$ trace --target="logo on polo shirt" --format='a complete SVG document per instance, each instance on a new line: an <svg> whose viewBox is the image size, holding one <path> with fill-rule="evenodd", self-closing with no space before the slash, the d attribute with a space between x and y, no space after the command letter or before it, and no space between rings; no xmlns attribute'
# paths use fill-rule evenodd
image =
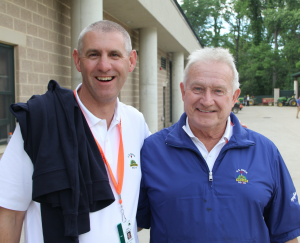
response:
<svg viewBox="0 0 300 243"><path fill-rule="evenodd" d="M238 178L237 176L236 181L240 184L247 184L248 182L246 175L249 173L245 170L243 169L239 169L236 171L238 174Z"/></svg>
<svg viewBox="0 0 300 243"><path fill-rule="evenodd" d="M292 192L291 202L295 203L295 204L299 205L297 193L295 191L293 194Z"/></svg>
<svg viewBox="0 0 300 243"><path fill-rule="evenodd" d="M138 165L135 160L134 161L135 155L132 153L131 152L128 156L130 162L130 166L132 169L136 169L138 166Z"/></svg>

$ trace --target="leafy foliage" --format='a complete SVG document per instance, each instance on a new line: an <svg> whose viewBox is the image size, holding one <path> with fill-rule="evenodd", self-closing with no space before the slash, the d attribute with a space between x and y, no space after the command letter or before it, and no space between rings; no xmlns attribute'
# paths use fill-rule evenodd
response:
<svg viewBox="0 0 300 243"><path fill-rule="evenodd" d="M300 72L300 0L190 0L183 0L181 6L188 19L205 46L216 47L221 46L229 49L235 58L237 68L239 72L242 95L246 94L253 95L263 95L272 94L273 88L288 89L292 89L291 74Z"/></svg>

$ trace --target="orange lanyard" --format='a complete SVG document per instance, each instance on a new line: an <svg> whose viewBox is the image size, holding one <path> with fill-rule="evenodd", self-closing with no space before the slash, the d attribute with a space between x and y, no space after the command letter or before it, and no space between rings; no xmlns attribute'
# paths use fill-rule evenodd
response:
<svg viewBox="0 0 300 243"><path fill-rule="evenodd" d="M121 120L119 124L118 123L120 135L119 151L118 156L117 174L118 182L120 183L117 183L115 178L113 174L110 166L100 145L93 134L91 130L91 132L97 145L100 152L103 160L107 167L117 193L119 196L119 203L122 205L121 193L123 184L124 172L124 152L122 136L121 124ZM74 90L74 94L77 102L83 114L84 114L79 104L77 99L77 95L76 90Z"/></svg>

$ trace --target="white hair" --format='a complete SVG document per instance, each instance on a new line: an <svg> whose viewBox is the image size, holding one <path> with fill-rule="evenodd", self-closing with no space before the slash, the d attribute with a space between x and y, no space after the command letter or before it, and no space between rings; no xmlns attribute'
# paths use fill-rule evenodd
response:
<svg viewBox="0 0 300 243"><path fill-rule="evenodd" d="M88 32L92 32L111 33L116 32L122 34L124 41L125 45L125 49L128 55L131 53L132 49L131 39L130 36L126 30L120 25L114 22L107 20L102 20L91 24L82 30L82 31L79 36L78 40L77 49L79 54L79 58L81 55L83 47L83 39L86 33Z"/></svg>
<svg viewBox="0 0 300 243"><path fill-rule="evenodd" d="M214 48L205 47L205 48L197 50L191 53L188 58L188 62L184 71L184 76L183 83L185 88L187 86L186 85L188 77L188 73L192 65L196 63L197 62L201 62L208 63L212 61L220 62L226 64L232 69L233 73L233 78L231 82L232 84L233 94L239 87L239 75L236 68L232 54L230 54L228 49L220 48L222 47Z"/></svg>

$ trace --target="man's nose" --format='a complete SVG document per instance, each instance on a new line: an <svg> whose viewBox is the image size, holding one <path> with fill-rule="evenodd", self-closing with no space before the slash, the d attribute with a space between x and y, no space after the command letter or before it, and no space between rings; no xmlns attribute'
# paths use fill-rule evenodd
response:
<svg viewBox="0 0 300 243"><path fill-rule="evenodd" d="M207 107L212 105L214 104L214 100L211 90L207 89L201 96L200 100L201 104Z"/></svg>
<svg viewBox="0 0 300 243"><path fill-rule="evenodd" d="M97 69L98 68L99 71L104 72L104 73L109 71L111 69L111 65L110 60L107 56L103 55L99 58Z"/></svg>

